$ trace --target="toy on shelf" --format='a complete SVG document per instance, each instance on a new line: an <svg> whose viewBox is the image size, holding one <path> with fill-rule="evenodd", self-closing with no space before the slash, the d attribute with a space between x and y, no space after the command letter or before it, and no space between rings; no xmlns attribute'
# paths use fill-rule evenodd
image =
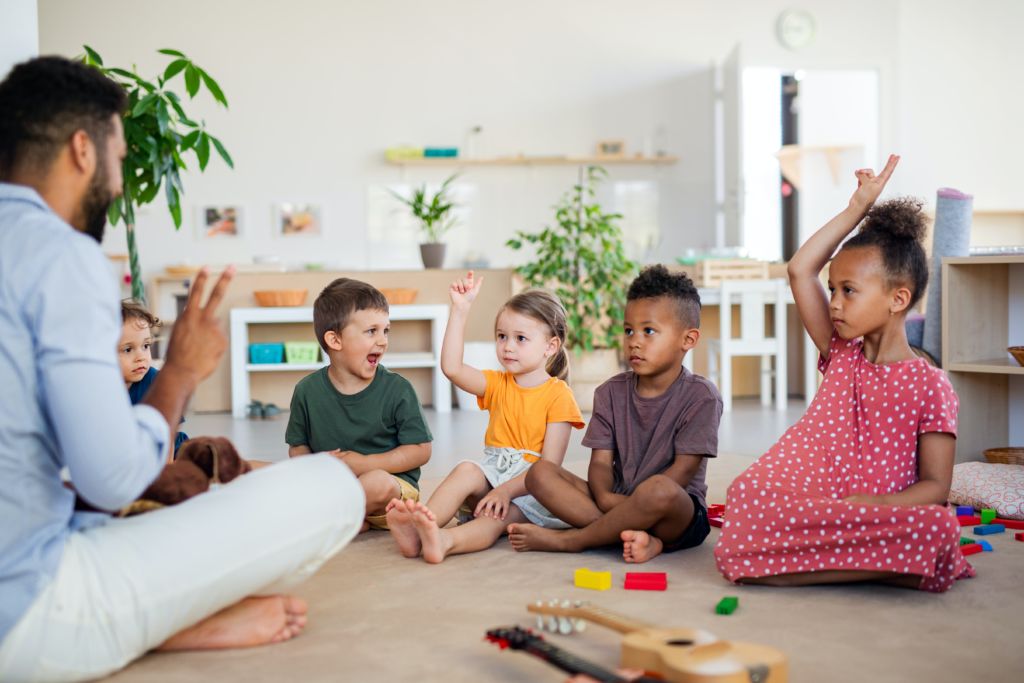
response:
<svg viewBox="0 0 1024 683"><path fill-rule="evenodd" d="M1001 524L987 524L989 525L978 526L974 528L973 533L977 535L988 535L1005 532L1005 527Z"/></svg>
<svg viewBox="0 0 1024 683"><path fill-rule="evenodd" d="M610 571L602 572L592 571L586 568L577 568L574 573L574 586L594 590L607 590L611 588L612 577Z"/></svg>
<svg viewBox="0 0 1024 683"><path fill-rule="evenodd" d="M732 596L725 596L717 604L715 608L716 614L726 615L730 615L738 608L738 597Z"/></svg>
<svg viewBox="0 0 1024 683"><path fill-rule="evenodd" d="M638 572L626 572L624 583L624 588L631 590L654 590L663 591L667 589L667 575L663 572L652 572L648 573Z"/></svg>

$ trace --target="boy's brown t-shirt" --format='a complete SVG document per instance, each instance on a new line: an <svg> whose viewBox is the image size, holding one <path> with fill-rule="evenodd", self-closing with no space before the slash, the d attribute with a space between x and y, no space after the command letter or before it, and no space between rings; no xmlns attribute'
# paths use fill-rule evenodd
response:
<svg viewBox="0 0 1024 683"><path fill-rule="evenodd" d="M582 443L586 448L613 450L614 492L629 495L643 481L667 469L674 461L676 455L717 456L718 427L722 411L722 402L717 388L709 381L682 368L680 376L662 395L651 398L640 397L636 390L637 375L631 371L614 376L595 390L593 415ZM706 484L705 479L707 461L705 459L686 487L687 492L695 495L705 507Z"/></svg>

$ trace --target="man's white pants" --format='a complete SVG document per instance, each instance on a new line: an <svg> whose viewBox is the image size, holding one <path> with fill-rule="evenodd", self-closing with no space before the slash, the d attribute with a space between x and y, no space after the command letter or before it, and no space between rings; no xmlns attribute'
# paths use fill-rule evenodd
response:
<svg viewBox="0 0 1024 683"><path fill-rule="evenodd" d="M56 576L0 645L0 681L68 681L96 678L116 671L173 635L249 595L278 593L307 579L357 534L365 513L364 493L356 478L344 464L326 454L298 458L251 472L220 488L177 505L132 518L114 519L102 526L71 534Z"/></svg>

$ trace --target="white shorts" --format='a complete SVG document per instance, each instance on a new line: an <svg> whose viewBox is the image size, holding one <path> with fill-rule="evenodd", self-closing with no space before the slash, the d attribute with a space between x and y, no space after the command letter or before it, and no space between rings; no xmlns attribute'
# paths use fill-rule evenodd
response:
<svg viewBox="0 0 1024 683"><path fill-rule="evenodd" d="M463 461L477 465L482 471L489 484L494 488L526 472L534 460L528 460L524 455L528 454L540 459L541 455L532 451L507 447L486 446L483 461ZM570 525L555 517L538 501L531 494L514 498L512 502L525 515L530 522L549 529L568 529Z"/></svg>
<svg viewBox="0 0 1024 683"><path fill-rule="evenodd" d="M342 549L358 533L365 511L364 492L351 471L331 455L305 456L256 470L214 490L177 505L134 517L110 520L105 524L69 535L57 574L0 644L0 681L71 681L98 678L116 671L184 629L249 595L278 593L308 578L328 559Z"/></svg>

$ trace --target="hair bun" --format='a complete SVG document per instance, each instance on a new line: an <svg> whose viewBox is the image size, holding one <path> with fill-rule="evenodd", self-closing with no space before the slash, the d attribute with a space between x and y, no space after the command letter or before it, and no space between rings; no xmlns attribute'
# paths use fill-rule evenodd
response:
<svg viewBox="0 0 1024 683"><path fill-rule="evenodd" d="M861 232L871 232L889 237L893 239L910 240L921 242L926 234L926 217L922 210L923 202L915 197L900 197L874 205L869 211L861 228Z"/></svg>

